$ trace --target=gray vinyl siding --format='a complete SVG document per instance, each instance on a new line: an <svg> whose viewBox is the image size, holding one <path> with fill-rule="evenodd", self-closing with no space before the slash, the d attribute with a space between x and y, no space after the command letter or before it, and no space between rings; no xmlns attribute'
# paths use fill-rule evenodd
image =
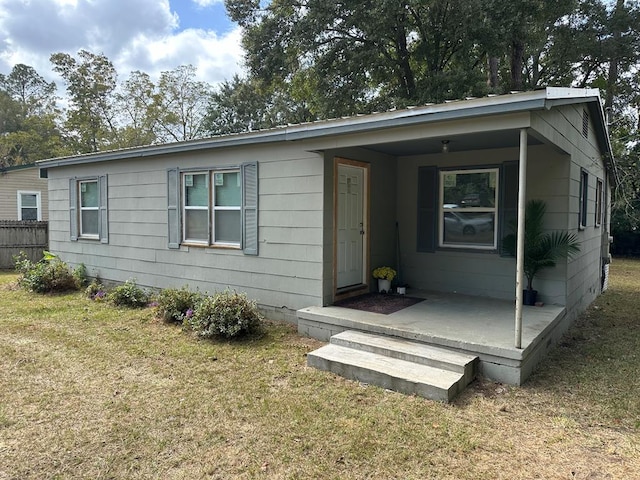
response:
<svg viewBox="0 0 640 480"><path fill-rule="evenodd" d="M34 192L40 192L41 204L41 217L42 221L48 221L48 192L47 179L39 179L39 167L25 168L11 169L4 171L0 171L0 220L18 220L18 210L17 191Z"/></svg>
<svg viewBox="0 0 640 480"><path fill-rule="evenodd" d="M608 237L609 228L607 211L605 222L599 227L594 226L596 185L597 177L607 184L603 161L596 137L592 120L593 116L590 112L588 138L584 137L582 131L583 112L586 106L578 104L556 108L546 112L532 114L532 126L546 137L551 138L570 156L568 180L568 195L556 200L557 209L551 212L550 227L559 228L564 220L567 229L577 234L581 245L581 252L576 258L558 267L566 277L555 281L554 289L559 295L561 290L566 299L569 315L574 316L580 311L584 310L600 293L601 257L603 236ZM578 231L580 203L580 173L583 168L588 174L587 217L587 227ZM551 188L543 182L538 182L542 188Z"/></svg>
<svg viewBox="0 0 640 480"><path fill-rule="evenodd" d="M217 151L209 154L197 153L137 160L119 161L50 170L51 210L54 220L51 232L51 249L73 264L85 263L91 276L98 275L106 281L121 282L134 277L140 286L159 288L184 285L210 292L230 288L245 292L263 306L290 311L322 302L323 162L317 154L297 150L289 146L274 147L262 148ZM167 169L178 166L182 169L233 166L252 160L259 161L259 256L246 256L240 249L182 246L176 250L167 248ZM109 181L109 244L86 240L69 242L68 177L107 174Z"/></svg>

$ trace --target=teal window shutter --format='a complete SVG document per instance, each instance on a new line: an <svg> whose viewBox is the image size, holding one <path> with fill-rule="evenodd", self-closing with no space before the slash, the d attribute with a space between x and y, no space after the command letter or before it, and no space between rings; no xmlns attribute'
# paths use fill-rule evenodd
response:
<svg viewBox="0 0 640 480"><path fill-rule="evenodd" d="M99 224L98 222L99 230L100 243L108 243L108 192L107 175L99 176Z"/></svg>
<svg viewBox="0 0 640 480"><path fill-rule="evenodd" d="M258 162L242 163L242 180L243 184L242 201L242 247L245 255L258 255Z"/></svg>
<svg viewBox="0 0 640 480"><path fill-rule="evenodd" d="M69 201L70 223L70 237L71 241L78 241L78 222L77 205L78 201L77 186L77 182L76 178L69 178Z"/></svg>
<svg viewBox="0 0 640 480"><path fill-rule="evenodd" d="M167 197L168 227L168 248L172 249L176 249L180 247L181 236L180 223L180 178L179 171L176 167L175 169L169 169L167 173L167 188L168 186Z"/></svg>
<svg viewBox="0 0 640 480"><path fill-rule="evenodd" d="M417 249L418 252L434 252L436 247L437 198L438 194L437 167L428 166L418 168L418 187Z"/></svg>

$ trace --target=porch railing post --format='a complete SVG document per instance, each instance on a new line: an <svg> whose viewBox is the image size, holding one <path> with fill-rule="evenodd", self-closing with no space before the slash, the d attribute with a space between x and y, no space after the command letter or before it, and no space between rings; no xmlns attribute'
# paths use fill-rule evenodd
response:
<svg viewBox="0 0 640 480"><path fill-rule="evenodd" d="M515 348L522 348L522 322L524 274L523 270L524 260L524 241L525 233L524 229L525 221L526 185L527 153L527 132L524 127L520 132L519 159L519 177L518 200L517 231L516 270L516 298L515 321Z"/></svg>

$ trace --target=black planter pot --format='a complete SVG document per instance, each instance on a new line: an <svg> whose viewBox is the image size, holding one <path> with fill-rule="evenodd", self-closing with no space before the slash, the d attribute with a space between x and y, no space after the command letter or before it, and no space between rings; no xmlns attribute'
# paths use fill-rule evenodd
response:
<svg viewBox="0 0 640 480"><path fill-rule="evenodd" d="M526 305L531 306L535 305L537 298L537 293L539 293L535 290L530 290L526 289L524 290L523 291L523 305Z"/></svg>

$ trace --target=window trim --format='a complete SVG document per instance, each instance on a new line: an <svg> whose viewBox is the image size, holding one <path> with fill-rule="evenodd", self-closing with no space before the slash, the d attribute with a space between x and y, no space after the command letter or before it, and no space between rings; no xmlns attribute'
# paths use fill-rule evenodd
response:
<svg viewBox="0 0 640 480"><path fill-rule="evenodd" d="M595 209L595 213L594 226L597 228L601 227L602 223L603 213L603 203L604 197L603 198L604 189L603 179L596 178L596 188Z"/></svg>
<svg viewBox="0 0 640 480"><path fill-rule="evenodd" d="M77 182L78 187L77 191L78 197L77 201L78 209L78 234L79 238L96 240L100 238L100 186L98 178L92 178L88 179L82 179ZM97 192L97 206L93 207L83 207L82 202L82 184L95 183ZM83 211L95 211L97 214L97 233L84 233L83 228Z"/></svg>
<svg viewBox="0 0 640 480"><path fill-rule="evenodd" d="M100 176L80 177L73 177L69 178L69 201L70 241L89 240L93 241L98 240L102 243L108 243L108 175L101 175ZM82 208L80 199L81 191L80 184L84 182L97 182L98 190L98 234L81 234L81 211L87 207ZM95 207L89 207L94 211Z"/></svg>
<svg viewBox="0 0 640 480"><path fill-rule="evenodd" d="M587 218L588 196L589 174L585 169L581 169L580 173L579 200L579 230L584 230L587 226Z"/></svg>
<svg viewBox="0 0 640 480"><path fill-rule="evenodd" d="M499 242L498 235L499 231L500 195L500 166L488 166L486 167L463 168L449 169L440 169L438 177L438 196L437 203L438 215L437 219L438 225L438 247L442 248L462 250L467 249L483 251L497 251ZM494 207L486 207L444 208L444 175L453 173L458 174L489 173L495 173ZM460 211L471 213L493 213L494 217L493 234L493 245L469 244L459 244L445 243L444 236L444 217L446 212L457 212Z"/></svg>
<svg viewBox="0 0 640 480"><path fill-rule="evenodd" d="M19 221L23 221L22 214L22 209L27 208L36 209L36 221L42 221L41 191L35 191L17 190L17 217ZM22 207L22 195L36 195L36 207Z"/></svg>

